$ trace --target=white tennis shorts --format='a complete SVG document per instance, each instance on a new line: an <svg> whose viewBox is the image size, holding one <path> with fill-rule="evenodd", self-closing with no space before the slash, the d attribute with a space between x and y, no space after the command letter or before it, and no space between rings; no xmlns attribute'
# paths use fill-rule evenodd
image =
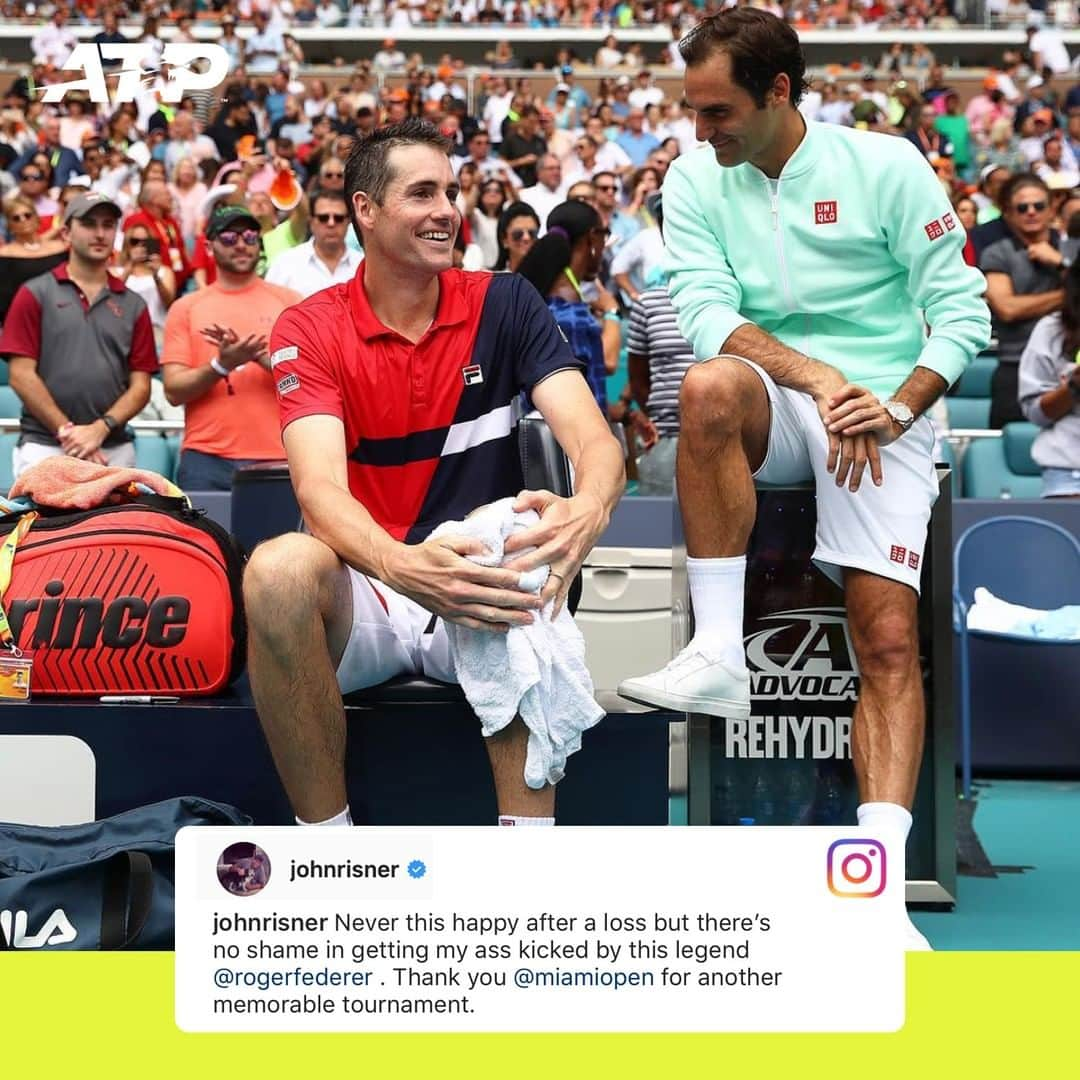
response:
<svg viewBox="0 0 1080 1080"><path fill-rule="evenodd" d="M376 685L401 675L420 675L447 683L457 683L444 623L414 601L395 592L376 579L372 579L348 567L352 589L352 629L336 673L342 694Z"/></svg>
<svg viewBox="0 0 1080 1080"><path fill-rule="evenodd" d="M859 569L908 585L918 593L931 509L939 492L933 461L935 437L930 420L921 416L902 437L881 448L883 486L874 485L867 466L857 492L836 485L835 476L827 471L828 436L811 395L779 386L759 365L740 357L732 357L755 369L765 386L772 410L766 459L754 475L755 481L783 487L812 481L816 486L817 518L814 560L828 577L842 586L844 566Z"/></svg>

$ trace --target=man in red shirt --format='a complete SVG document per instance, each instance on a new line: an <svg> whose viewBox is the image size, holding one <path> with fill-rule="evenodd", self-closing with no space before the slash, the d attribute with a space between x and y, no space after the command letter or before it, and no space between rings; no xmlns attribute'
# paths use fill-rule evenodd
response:
<svg viewBox="0 0 1080 1080"><path fill-rule="evenodd" d="M282 536L257 547L244 577L251 682L259 716L299 823L350 824L344 775L345 720L340 693L417 672L456 682L442 619L494 634L531 623L550 600L558 611L582 562L604 528L623 487L623 458L573 356L538 293L518 275L473 274L451 269L460 216L448 142L428 123L410 120L383 128L356 144L346 164L346 195L366 256L352 281L320 291L280 316L271 339L271 360L293 485L311 535ZM515 435L516 410L523 390L547 420L575 468L576 495L563 499L542 491L520 491L515 509L536 509L541 522L506 541L507 567L483 567L465 557L483 551L482 544L459 538L425 539L437 523L462 518L479 505L519 493L523 482ZM520 717L488 740L501 824L551 824L554 819L554 788L529 789L523 779L528 732ZM519 590L520 573L547 564L552 572L540 596Z"/></svg>
<svg viewBox="0 0 1080 1080"><path fill-rule="evenodd" d="M65 455L116 466L135 465L134 440L125 424L149 402L152 374L158 367L151 320L143 299L108 272L121 208L105 195L91 191L72 200L65 211L63 233L71 248L68 261L22 285L14 297L0 336L0 355L10 363L10 383L24 404L19 443L13 453L14 476L50 456Z"/></svg>
<svg viewBox="0 0 1080 1080"><path fill-rule="evenodd" d="M139 210L130 215L124 222L123 227L125 232L137 225L147 228L159 243L163 263L172 269L176 277L177 295L181 295L192 270L184 242L181 225L173 215L173 200L166 184L161 181L148 181L143 185L139 195Z"/></svg>

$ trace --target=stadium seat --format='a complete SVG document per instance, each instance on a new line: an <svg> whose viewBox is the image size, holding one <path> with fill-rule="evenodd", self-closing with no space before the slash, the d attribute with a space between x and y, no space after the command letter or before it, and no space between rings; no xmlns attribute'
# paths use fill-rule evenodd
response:
<svg viewBox="0 0 1080 1080"><path fill-rule="evenodd" d="M12 461L12 454L19 437L18 432L2 432L0 436L0 493L6 494L10 489L14 481Z"/></svg>
<svg viewBox="0 0 1080 1080"><path fill-rule="evenodd" d="M998 362L996 355L981 354L970 364L951 391L951 395L960 398L991 398L991 381Z"/></svg>
<svg viewBox="0 0 1080 1080"><path fill-rule="evenodd" d="M165 440L169 448L173 464L172 472L169 475L169 479L175 483L179 462L181 442L181 435L167 435Z"/></svg>
<svg viewBox="0 0 1080 1080"><path fill-rule="evenodd" d="M172 477L174 470L174 461L171 449L165 437L154 433L137 433L135 439L136 467L158 473L168 479Z"/></svg>
<svg viewBox="0 0 1080 1080"><path fill-rule="evenodd" d="M1032 477L1041 477L1041 468L1035 462L1032 456L1032 445L1040 430L1037 425L1025 422L1015 422L1004 426L1002 438L1005 461L1010 472L1019 476Z"/></svg>
<svg viewBox="0 0 1080 1080"><path fill-rule="evenodd" d="M22 411L22 402L14 390L5 382L0 388L0 418L20 418ZM6 370L7 364L2 365Z"/></svg>
<svg viewBox="0 0 1080 1080"><path fill-rule="evenodd" d="M972 735L970 638L976 637L1017 644L1018 648L1080 643L1077 639L1034 638L1007 633L968 630L967 617L977 587L984 587L998 599L1040 610L1053 610L1069 604L1080 604L1080 540L1059 525L1040 519L1020 515L992 517L972 525L961 535L954 552L953 599L954 630L960 637L961 766L964 797L971 798ZM1063 708L1075 707L1075 694L1071 705L1066 697Z"/></svg>
<svg viewBox="0 0 1080 1080"><path fill-rule="evenodd" d="M1039 498L1042 485L1040 471L1035 467L1034 473L1014 471L1010 466L1006 453L1006 436L998 438L984 438L974 439L964 455L962 473L962 485L964 497L985 499L1004 498ZM1012 436L1021 447L1025 436L1022 432ZM1019 445L1014 451L1013 457L1019 461L1022 454ZM1030 461L1030 443L1027 443L1027 456ZM1028 427L1032 425L1009 425L1009 427Z"/></svg>
<svg viewBox="0 0 1080 1080"><path fill-rule="evenodd" d="M991 398L973 398L948 396L946 400L950 429L988 429L991 403Z"/></svg>

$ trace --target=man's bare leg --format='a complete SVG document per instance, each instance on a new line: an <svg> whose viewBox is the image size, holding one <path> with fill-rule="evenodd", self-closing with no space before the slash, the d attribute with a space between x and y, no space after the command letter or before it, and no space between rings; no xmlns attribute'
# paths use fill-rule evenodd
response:
<svg viewBox="0 0 1080 1080"><path fill-rule="evenodd" d="M860 697L856 706L852 736L852 751L859 792L858 822L881 838L892 838L894 856L903 857L912 821L910 814L924 745L925 708L918 648L917 596L910 587L866 572L848 568L844 576L849 627L860 674ZM905 925L905 947L910 951L927 951L931 946L908 918Z"/></svg>
<svg viewBox="0 0 1080 1080"><path fill-rule="evenodd" d="M677 453L677 485L688 554L696 558L726 557L744 555L756 515L756 498L752 474L763 462L767 448L771 409L763 382L754 370L735 359L720 357L689 368L680 391L680 435Z"/></svg>
<svg viewBox="0 0 1080 1080"><path fill-rule="evenodd" d="M248 660L250 680L257 711L276 766L297 818L307 822L320 822L338 815L347 805L344 769L346 737L345 714L335 672L351 631L352 601L349 573L331 549L313 537L291 533L263 543L254 552L244 575L244 595L248 626Z"/></svg>
<svg viewBox="0 0 1080 1080"><path fill-rule="evenodd" d="M860 674L860 696L856 706L852 735L852 752L861 801L897 804L911 810L924 744L925 708L919 657L916 593L908 586L866 572L848 568L845 574L845 589L849 626Z"/></svg>
<svg viewBox="0 0 1080 1080"><path fill-rule="evenodd" d="M534 818L550 818L554 816L555 788L549 784L538 790L528 788L523 779L529 731L519 716L500 732L485 739L495 785L499 815Z"/></svg>

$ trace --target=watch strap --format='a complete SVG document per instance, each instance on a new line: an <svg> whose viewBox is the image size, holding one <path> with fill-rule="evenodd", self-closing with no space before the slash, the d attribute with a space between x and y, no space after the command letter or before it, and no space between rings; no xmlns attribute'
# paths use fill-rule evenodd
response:
<svg viewBox="0 0 1080 1080"><path fill-rule="evenodd" d="M120 426L118 421L108 413L104 413L100 418L110 433L115 432Z"/></svg>

